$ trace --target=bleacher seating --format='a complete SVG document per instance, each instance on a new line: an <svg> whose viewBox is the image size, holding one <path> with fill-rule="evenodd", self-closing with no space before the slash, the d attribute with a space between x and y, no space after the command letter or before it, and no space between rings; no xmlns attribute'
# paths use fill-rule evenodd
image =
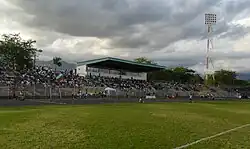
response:
<svg viewBox="0 0 250 149"><path fill-rule="evenodd" d="M151 93L154 94L158 94L158 96L163 96L177 94L180 96L187 96L191 93L197 95L199 95L206 88L205 90L218 96L229 96L229 91L224 90L217 88L207 88L201 84L183 84L176 82L149 82L140 80L128 79L124 79L108 77L99 77L95 76L89 77L81 77L75 74L74 74L72 70L58 71L53 70L52 68L46 67L37 66L34 70L31 70L14 74L15 77L17 90L25 90L26 94L30 95L41 96L48 96L49 94L66 96L70 96L73 92L77 92L79 90L93 94L97 94L102 91L107 87L113 88L117 89L119 94L124 95L138 95ZM14 80L13 78L13 73L7 68L2 66L0 69L0 88L0 96L7 96L9 89L13 84ZM62 77L58 79L55 78L61 74Z"/></svg>

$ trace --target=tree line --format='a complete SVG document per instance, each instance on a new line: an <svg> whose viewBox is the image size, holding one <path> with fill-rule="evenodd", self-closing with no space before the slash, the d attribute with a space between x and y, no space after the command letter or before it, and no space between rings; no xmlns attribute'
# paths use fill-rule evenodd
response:
<svg viewBox="0 0 250 149"><path fill-rule="evenodd" d="M0 62L2 66L6 66L14 72L26 71L30 69L34 69L35 63L37 58L43 51L40 49L35 48L36 41L31 39L25 40L21 38L20 34L3 34L0 40ZM249 82L247 81L237 79L237 74L235 71L227 70L221 70L215 71L214 75L210 75L206 81L204 81L203 77L195 71L191 69L184 67L177 67L173 68L168 68L160 71L148 73L148 80L161 81L171 81L183 83L205 83L209 85L238 85L242 86L249 85ZM145 57L140 57L135 59L135 62L147 64L157 65L157 63ZM62 64L62 59L59 57L53 57L53 63L55 66L55 71L57 65L59 68Z"/></svg>
<svg viewBox="0 0 250 149"><path fill-rule="evenodd" d="M246 86L250 85L249 81L241 80L236 77L238 76L236 71L229 70L225 70L223 69L215 71L214 74L209 75L204 81L204 77L197 73L196 71L189 68L183 67L176 67L174 68L167 68L163 70L149 73L148 75L148 79L152 81L152 80L157 81L172 81L182 83L188 83L195 84L199 83L201 84L205 83L206 85L221 86L225 85L230 86ZM133 60L138 63L157 65L157 63L145 57L140 57Z"/></svg>

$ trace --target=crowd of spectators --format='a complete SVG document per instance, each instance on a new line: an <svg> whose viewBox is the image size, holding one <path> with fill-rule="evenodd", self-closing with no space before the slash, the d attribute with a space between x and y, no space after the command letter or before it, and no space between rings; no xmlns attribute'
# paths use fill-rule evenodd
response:
<svg viewBox="0 0 250 149"><path fill-rule="evenodd" d="M250 87L248 86L244 87L229 87L225 88L226 91L236 93L238 95L240 95L244 97L248 97L246 98L250 97Z"/></svg>
<svg viewBox="0 0 250 149"><path fill-rule="evenodd" d="M154 82L156 83L152 83L154 84L154 88L158 90L175 89L173 90L182 91L200 91L202 89L203 85L201 84L184 84L177 82Z"/></svg>
<svg viewBox="0 0 250 149"><path fill-rule="evenodd" d="M5 67L1 66L0 69L0 85L2 86L7 85L11 85L15 84L19 86L31 86L35 84L35 85L52 86L71 87L73 86L74 82L73 80L79 81L79 80L78 76L73 74L73 70L67 71L69 70L61 71L57 71L51 68L44 66L37 66L33 69L25 71L17 72L12 71L8 69ZM58 80L57 77L59 75L61 74L63 79L59 78Z"/></svg>
<svg viewBox="0 0 250 149"><path fill-rule="evenodd" d="M81 77L76 74L74 70L57 71L54 69L44 66L36 66L34 69L17 73L9 70L1 65L0 70L0 85L3 86L17 84L18 86L22 86L25 87L34 85L51 86L56 86L65 88L69 88L82 86L95 87L105 87L118 88L123 90L130 89L143 89L152 87L150 83L146 81L129 79L112 78L106 77L99 77L95 76L87 77ZM61 76L58 78L56 77Z"/></svg>
<svg viewBox="0 0 250 149"><path fill-rule="evenodd" d="M26 87L35 85L38 86L44 86L42 87L48 86L65 88L82 87L80 86L91 87L108 87L123 90L149 90L153 91L158 90L167 90L171 89L177 91L182 91L186 92L195 91L199 91L203 88L201 84L194 85L192 84L183 84L175 82L150 82L141 80L127 79L114 78L106 77L95 76L81 77L76 74L74 70L57 71L54 69L44 66L37 66L32 70L25 71L17 73L12 72L7 68L1 65L0 70L0 85L3 86L16 84L18 86Z"/></svg>
<svg viewBox="0 0 250 149"><path fill-rule="evenodd" d="M4 86L9 85L11 81L12 81L9 72L8 74L9 70L6 66L0 66L0 86Z"/></svg>

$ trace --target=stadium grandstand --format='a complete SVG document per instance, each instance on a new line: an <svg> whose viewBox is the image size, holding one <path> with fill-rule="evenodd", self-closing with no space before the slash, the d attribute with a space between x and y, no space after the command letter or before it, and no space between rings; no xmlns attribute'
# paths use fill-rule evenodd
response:
<svg viewBox="0 0 250 149"><path fill-rule="evenodd" d="M21 91L23 91L25 95L31 98L67 98L77 94L78 96L82 97L82 95L92 96L97 96L99 97L103 95L107 89L115 90L114 97L118 96L123 98L134 97L154 96L157 98L164 98L168 96L181 96L186 97L191 93L196 96L213 93L217 97L223 97L234 96L236 92L230 89L230 91L222 90L218 88L206 87L202 84L192 84L173 81L163 81L147 80L147 73L165 69L165 67L163 66L147 64L143 64L128 60L109 57L95 59L86 61L78 62L76 67L75 67L70 70L57 70L47 66L37 66L30 70L16 73L14 78L11 69L6 66L0 66L0 97L5 98L10 96L14 96Z"/></svg>
<svg viewBox="0 0 250 149"><path fill-rule="evenodd" d="M78 62L77 65L77 74L80 76L91 76L108 77L112 77L124 79L129 79L142 80L146 81L147 79L147 72L158 71L165 68L164 66L155 65L149 64L143 64L132 61L121 59L109 57L104 58L96 59L86 61Z"/></svg>

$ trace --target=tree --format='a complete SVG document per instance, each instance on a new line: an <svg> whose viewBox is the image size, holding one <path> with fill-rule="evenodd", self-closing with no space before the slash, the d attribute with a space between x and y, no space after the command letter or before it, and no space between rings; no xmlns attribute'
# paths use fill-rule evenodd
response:
<svg viewBox="0 0 250 149"><path fill-rule="evenodd" d="M53 59L53 63L55 66L55 70L56 72L56 67L61 67L62 65L61 59L62 60L60 57L54 57Z"/></svg>
<svg viewBox="0 0 250 149"><path fill-rule="evenodd" d="M202 77L201 79L200 75L196 74L194 70L184 67L176 67L172 69L173 73L173 79L175 82L188 83L201 83L202 81Z"/></svg>
<svg viewBox="0 0 250 149"><path fill-rule="evenodd" d="M168 69L164 69L164 70L154 72L148 73L148 80L155 81L153 80L164 81L171 81L173 77L172 76L172 72L173 74L172 70Z"/></svg>
<svg viewBox="0 0 250 149"><path fill-rule="evenodd" d="M4 66L6 66L6 64L7 64L1 54L0 56L0 64Z"/></svg>
<svg viewBox="0 0 250 149"><path fill-rule="evenodd" d="M18 86L19 79L18 79L22 71L26 71L33 68L35 60L37 53L42 52L42 50L39 50L34 47L34 44L37 42L34 40L30 40L32 39L27 40L23 40L20 35L21 34L3 34L1 39L0 40L0 53L1 65L3 65L7 66L9 71L12 72L13 78L12 87L13 97L15 97L15 93L16 89Z"/></svg>
<svg viewBox="0 0 250 149"><path fill-rule="evenodd" d="M237 75L235 71L225 70L222 69L218 71L215 71L214 75L215 81L216 84L219 85L233 85L236 79Z"/></svg>
<svg viewBox="0 0 250 149"><path fill-rule="evenodd" d="M173 81L183 83L202 83L203 81L202 77L193 70L188 68L182 67L174 67L176 68L165 69L160 71L152 72L148 73L148 80L154 81L152 80L167 81ZM140 57L133 60L139 63L146 64L153 64L155 65L158 64L154 62L145 57Z"/></svg>
<svg viewBox="0 0 250 149"><path fill-rule="evenodd" d="M245 80L236 79L234 82L234 85L239 86L249 86L250 84L250 82Z"/></svg>
<svg viewBox="0 0 250 149"><path fill-rule="evenodd" d="M192 83L197 83L201 84L204 83L204 79L198 74L194 74L192 81Z"/></svg>
<svg viewBox="0 0 250 149"><path fill-rule="evenodd" d="M150 80L156 80L167 81L171 81L183 83L189 83L193 84L198 83L202 83L203 81L202 77L194 71L194 70L183 67L175 67L177 68L165 69L160 71L149 73L148 78Z"/></svg>
<svg viewBox="0 0 250 149"><path fill-rule="evenodd" d="M34 59L38 52L43 52L33 47L36 42L35 40L23 40L20 36L20 34L4 34L3 36L2 34L2 38L0 41L0 52L1 62L5 64L14 71L20 71L30 69L33 69Z"/></svg>
<svg viewBox="0 0 250 149"><path fill-rule="evenodd" d="M134 59L135 62L143 64L151 64L155 65L158 63L152 62L154 61L147 59L149 58L144 57L141 57Z"/></svg>

